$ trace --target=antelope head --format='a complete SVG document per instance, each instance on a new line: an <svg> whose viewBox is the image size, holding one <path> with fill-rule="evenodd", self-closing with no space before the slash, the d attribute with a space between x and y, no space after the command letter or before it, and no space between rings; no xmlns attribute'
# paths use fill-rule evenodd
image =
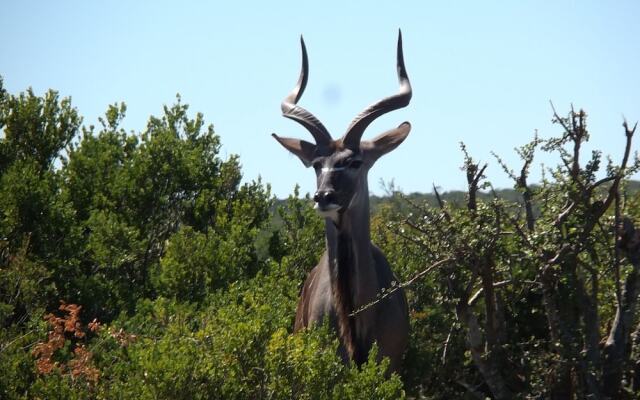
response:
<svg viewBox="0 0 640 400"><path fill-rule="evenodd" d="M361 140L363 134L370 123L383 114L407 106L412 96L412 89L405 69L402 46L402 37L399 31L397 47L397 70L400 88L397 94L383 99L369 106L353 120L342 137L335 141L325 127L314 115L297 104L305 89L308 77L308 59L304 41L301 36L302 60L302 67L297 85L281 104L283 115L303 125L313 136L315 143L299 139L281 137L275 134L271 135L284 147L299 158L306 167L313 166L317 179L317 190L314 196L315 207L320 215L336 220L339 215L351 207L357 200L368 196L367 173L378 158L396 148L409 134L412 125L405 121L397 127L383 133L371 140Z"/></svg>

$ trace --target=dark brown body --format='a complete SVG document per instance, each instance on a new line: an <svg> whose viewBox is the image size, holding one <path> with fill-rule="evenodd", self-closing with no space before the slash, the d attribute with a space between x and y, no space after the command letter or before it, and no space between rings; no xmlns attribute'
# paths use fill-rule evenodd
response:
<svg viewBox="0 0 640 400"><path fill-rule="evenodd" d="M403 291L399 290L370 308L351 317L346 316L347 320L342 322L351 325L348 333L351 337L340 335L341 345L339 351L345 363L350 358L347 341L351 342L354 362L359 363L366 361L369 350L374 341L378 344L379 357L390 357L390 371L397 371L407 345L409 324L406 299ZM335 298L336 285L331 282L332 271L341 266L331 266L327 250L322 257L318 265L311 270L304 284L296 312L294 332L321 322L326 319L336 331L340 333L339 320L346 317L341 315L336 305ZM390 269L389 265L381 251L371 244L367 257L370 261L368 266L370 278L367 282L356 283L362 301L358 301L354 288L350 288L353 309L356 309L373 300L382 289L391 287L393 281L398 282ZM349 265L341 267L348 269Z"/></svg>

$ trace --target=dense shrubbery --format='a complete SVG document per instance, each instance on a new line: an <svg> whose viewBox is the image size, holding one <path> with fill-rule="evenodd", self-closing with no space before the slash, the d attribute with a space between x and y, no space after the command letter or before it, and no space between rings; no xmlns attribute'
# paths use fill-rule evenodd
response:
<svg viewBox="0 0 640 400"><path fill-rule="evenodd" d="M632 368L640 353L640 329L630 335L639 320L635 309L640 237L631 227L640 217L638 193L624 197L624 176L639 166L630 159L625 170L609 164L604 181L595 176L601 159L597 153L583 167L565 147L578 148L587 137L582 114L572 113L569 119L555 118L566 129L560 140L536 141L520 150L525 166L520 177L505 168L514 179L518 201L486 195L480 200L479 189L489 188L480 168L464 151L469 190L463 202L422 201L415 196L396 196L377 203L372 220L373 239L384 250L403 282L421 273L410 285L411 339L401 375L384 376L385 364L370 362L358 368L340 363L335 336L325 328L292 335L293 317L302 279L323 250L323 224L299 192L277 205L263 182L242 183L238 158L219 158L220 139L198 113L193 119L179 99L159 117L152 117L141 134L128 133L119 128L126 111L125 105L110 105L98 128L81 126L81 117L68 101L52 91L40 98L30 91L16 96L6 93L0 85L0 398L271 399L396 399L408 395L424 398L448 398L564 396L603 398L619 376L616 395L629 397L640 376ZM536 147L559 153L564 163L537 187L527 186L526 175ZM618 236L614 226L625 214L631 217ZM611 333L617 341L600 344Z"/></svg>
<svg viewBox="0 0 640 400"><path fill-rule="evenodd" d="M413 312L413 339L408 357L406 376L422 387L433 388L443 377L458 384L440 391L440 395L459 397L464 393L491 393L494 398L508 399L527 394L533 398L634 398L640 390L639 350L640 328L637 307L640 272L640 231L633 226L639 215L637 191L629 191L624 178L640 169L640 159L631 153L634 130L625 121L620 143L625 153L619 166L609 159L604 178L599 175L601 154L595 151L583 166L580 151L588 136L585 113L571 111L566 119L555 114L554 120L564 131L561 137L545 140L537 139L517 150L523 161L523 166L518 176L498 158L521 197L517 203L495 196L484 201L478 201L479 189L492 189L484 174L485 167L475 163L462 145L469 188L464 204L445 203L435 194L437 207L405 197L405 204L399 207L392 203L382 211L390 214L379 219L393 232L380 235L379 240L390 254L413 275L431 264L432 276L415 285L409 298ZM536 149L559 154L563 164L548 171L540 186L530 187L527 178ZM438 370L437 375L418 371L425 371ZM440 346L440 357L432 351Z"/></svg>
<svg viewBox="0 0 640 400"><path fill-rule="evenodd" d="M273 199L262 182L241 183L240 163L235 155L226 160L219 159L219 139L199 114L191 119L180 99L159 118L152 117L141 135L128 134L119 127L126 110L124 105L110 106L98 129L80 126L82 120L69 102L51 91L41 98L30 91L15 97L2 90L0 102L1 153L0 302L0 397L8 399L29 398L243 399L248 398L402 398L404 389L398 377L384 378L384 365L368 364L360 369L343 366L336 354L337 340L326 329L292 336L292 321L300 285L310 260L318 257L322 249L322 223L297 192L278 210L277 227L272 224ZM60 299L66 302L58 311Z"/></svg>

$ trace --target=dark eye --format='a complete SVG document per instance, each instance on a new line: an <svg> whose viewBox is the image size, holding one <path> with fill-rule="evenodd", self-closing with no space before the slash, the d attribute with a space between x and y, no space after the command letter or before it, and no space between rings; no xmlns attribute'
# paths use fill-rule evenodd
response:
<svg viewBox="0 0 640 400"><path fill-rule="evenodd" d="M349 162L348 167L354 169L360 168L362 164L362 161L360 160L353 160Z"/></svg>
<svg viewBox="0 0 640 400"><path fill-rule="evenodd" d="M317 171L321 169L323 164L322 161L316 161L312 163L313 168Z"/></svg>

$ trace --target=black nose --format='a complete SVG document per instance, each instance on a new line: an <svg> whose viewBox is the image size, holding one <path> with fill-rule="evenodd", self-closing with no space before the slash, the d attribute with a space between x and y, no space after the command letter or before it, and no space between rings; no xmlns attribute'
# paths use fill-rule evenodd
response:
<svg viewBox="0 0 640 400"><path fill-rule="evenodd" d="M335 203L336 197L335 191L331 189L327 190L320 190L315 193L314 197L314 201L320 205L326 205L330 204Z"/></svg>

